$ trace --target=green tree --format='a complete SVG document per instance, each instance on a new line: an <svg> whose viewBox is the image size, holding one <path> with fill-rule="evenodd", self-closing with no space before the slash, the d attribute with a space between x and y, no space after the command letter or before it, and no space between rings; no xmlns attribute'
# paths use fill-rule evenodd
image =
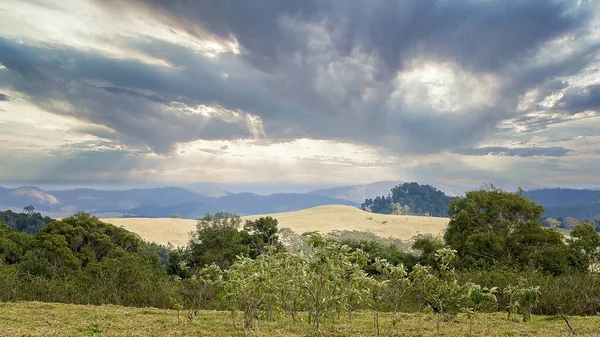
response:
<svg viewBox="0 0 600 337"><path fill-rule="evenodd" d="M422 265L433 266L433 267L437 266L436 258L435 255L439 249L442 249L444 245L440 237L435 237L429 234L424 235L420 234L413 239L413 243L411 247L413 251L417 253L417 262Z"/></svg>
<svg viewBox="0 0 600 337"><path fill-rule="evenodd" d="M127 252L137 252L141 245L141 240L134 234L122 228L101 222L98 218L83 212L79 212L70 217L65 218L59 221L53 221L36 234L38 241L43 242L47 236L58 235L62 237L67 243L67 247L81 260L84 265L93 261L98 261L106 257L115 257L124 255Z"/></svg>
<svg viewBox="0 0 600 337"><path fill-rule="evenodd" d="M560 221L554 218L548 218L544 219L544 225L548 227L555 228L556 228L560 227L561 223Z"/></svg>
<svg viewBox="0 0 600 337"><path fill-rule="evenodd" d="M451 219L444 235L445 242L457 251L463 265L474 266L489 266L501 264L520 267L528 266L539 267L554 274L564 273L568 268L568 248L563 241L563 236L554 229L543 228L539 219L544 211L543 207L528 199L520 193L509 193L492 186L467 192L465 198L453 200L450 206Z"/></svg>
<svg viewBox="0 0 600 337"><path fill-rule="evenodd" d="M31 205L30 205L23 207L23 211L29 215L29 216L33 216L35 209L35 207Z"/></svg>
<svg viewBox="0 0 600 337"><path fill-rule="evenodd" d="M0 221L0 260L3 260L7 264L15 264L21 262L26 252L32 249L33 242L33 238L29 235L25 233L20 233L15 231L6 224Z"/></svg>
<svg viewBox="0 0 600 337"><path fill-rule="evenodd" d="M0 213L0 222L3 222L13 229L18 232L24 232L30 234L34 234L49 223L53 221L53 219L46 217L42 217L40 213L27 214L21 213L16 213L9 210Z"/></svg>
<svg viewBox="0 0 600 337"><path fill-rule="evenodd" d="M243 255L248 256L250 252L249 246L247 244L247 233L240 231L241 219L239 216L224 212L218 212L214 216L207 214L198 222L196 231L191 233L191 238L184 258L192 268L202 268L211 264L215 264L222 269L228 269L236 259L238 255Z"/></svg>
<svg viewBox="0 0 600 337"><path fill-rule="evenodd" d="M399 250L394 244L385 244L371 240L363 240L347 239L340 242L342 245L346 245L355 250L360 250L368 255L368 263L364 266L364 270L370 275L379 274L380 272L377 267L376 261L380 260L384 260L393 265L402 265L408 267L409 269L416 264L418 260L417 257L412 254Z"/></svg>
<svg viewBox="0 0 600 337"><path fill-rule="evenodd" d="M284 249L283 244L279 242L278 229L278 220L267 215L267 217L262 217L255 220L246 220L244 227L244 229L248 234L244 242L249 245L250 255L251 258L255 258L261 254L265 254L268 250L267 246L274 246L278 252Z"/></svg>
<svg viewBox="0 0 600 337"><path fill-rule="evenodd" d="M600 269L600 234L596 232L594 226L586 221L575 226L570 233L571 238L568 240L570 247L578 253L582 254L586 259L586 265L590 267L591 271L594 272Z"/></svg>
<svg viewBox="0 0 600 337"><path fill-rule="evenodd" d="M576 219L572 217L569 217L565 218L564 222L567 229L572 230L576 226L582 222L582 221Z"/></svg>

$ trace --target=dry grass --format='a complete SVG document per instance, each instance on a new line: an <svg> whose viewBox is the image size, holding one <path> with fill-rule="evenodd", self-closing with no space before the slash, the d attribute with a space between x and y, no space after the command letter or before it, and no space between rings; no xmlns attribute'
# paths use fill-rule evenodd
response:
<svg viewBox="0 0 600 337"><path fill-rule="evenodd" d="M445 218L375 214L363 211L352 206L332 205L330 206L321 206L293 212L249 216L243 217L244 220L253 220L263 216L272 216L278 220L280 228L287 227L299 234L308 231L319 231L326 233L336 230L349 230L368 231L383 237L392 237L407 241L417 234L440 234L448 224L449 219ZM197 221L193 220L164 218L108 218L102 220L117 226L121 226L130 231L138 234L147 241L165 244L170 243L177 246L187 244L189 237L189 233L195 229Z"/></svg>
<svg viewBox="0 0 600 337"><path fill-rule="evenodd" d="M177 311L146 308L133 308L110 305L100 306L89 306L34 302L22 302L18 303L0 303L0 336L6 337L19 336L209 336L243 336L239 314L234 322L230 313L215 311L201 311L189 324L184 311L178 324ZM473 336L568 336L570 332L561 317L534 316L532 321L527 323L508 321L504 313L478 315L473 322ZM431 316L422 314L402 314L394 327L391 323L393 316L389 314L380 314L381 336L468 336L469 329L466 318L462 314L450 322L442 322L440 334L435 333L435 321ZM355 314L351 322L344 317L333 325L329 321L322 325L322 336L376 336L371 312L362 311ZM280 318L275 321L261 322L258 330L250 332L249 336L318 336L312 329L304 323L293 325L287 318ZM569 317L570 323L576 330L578 336L600 336L600 320L596 317Z"/></svg>

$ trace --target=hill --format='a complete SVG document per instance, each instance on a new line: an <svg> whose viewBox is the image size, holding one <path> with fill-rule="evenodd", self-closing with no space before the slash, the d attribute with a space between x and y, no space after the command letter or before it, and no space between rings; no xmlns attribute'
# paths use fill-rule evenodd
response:
<svg viewBox="0 0 600 337"><path fill-rule="evenodd" d="M422 185L415 182L410 183L403 183L392 188L390 193L386 196L381 196L374 199L367 199L361 204L361 208L365 210L369 210L374 213L389 214L400 214L421 215L443 217L448 216L448 210L450 202L452 198L436 188L430 185Z"/></svg>
<svg viewBox="0 0 600 337"><path fill-rule="evenodd" d="M592 203L600 201L600 190L584 189L549 188L545 189L540 189L525 191L524 195L528 197L532 197L536 203L540 204L547 208L561 206L568 206Z"/></svg>
<svg viewBox="0 0 600 337"><path fill-rule="evenodd" d="M344 204L354 206L359 204L345 200L299 193L279 193L265 196L251 193L241 193L233 194L212 189L201 189L194 191L182 188L174 187L121 190L76 189L44 191L36 187L22 187L14 189L0 188L0 209L20 210L26 205L32 204L39 213L53 217L64 217L79 211L87 212L102 217L110 216L169 217L175 213L182 217L194 219L202 216L207 213L214 213L218 211L226 211L243 215L283 212L298 210L323 205Z"/></svg>
<svg viewBox="0 0 600 337"><path fill-rule="evenodd" d="M582 204L550 207L545 210L544 216L547 217L559 219L566 219L567 217L571 217L582 220L600 220L600 201Z"/></svg>
<svg viewBox="0 0 600 337"><path fill-rule="evenodd" d="M564 219L568 217L572 217L576 219L587 220L600 220L600 191L591 189L576 189L554 188L541 189L526 191L523 193L528 197L533 198L535 202L545 207L544 217L548 217L560 219Z"/></svg>
<svg viewBox="0 0 600 337"><path fill-rule="evenodd" d="M280 229L286 227L299 234L308 231L319 231L326 233L336 230L349 230L368 231L383 237L392 237L407 241L417 234L438 234L442 232L450 220L446 218L376 214L367 212L351 206L333 205L315 207L293 212L266 214L241 217L245 220L253 220L263 216L272 216L278 220ZM197 220L162 218L107 218L101 220L117 226L121 226L130 231L136 233L148 241L164 244L182 245L187 244L190 232L196 229Z"/></svg>
<svg viewBox="0 0 600 337"><path fill-rule="evenodd" d="M363 203L367 199L374 198L381 195L389 194L393 187L402 183L399 181L379 181L370 184L362 185L354 185L335 187L333 188L321 189L309 192L312 195L318 195L347 200L358 203Z"/></svg>

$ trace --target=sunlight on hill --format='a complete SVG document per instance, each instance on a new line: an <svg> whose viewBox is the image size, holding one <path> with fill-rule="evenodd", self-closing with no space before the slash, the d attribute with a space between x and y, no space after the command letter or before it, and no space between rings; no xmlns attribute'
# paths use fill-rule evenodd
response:
<svg viewBox="0 0 600 337"><path fill-rule="evenodd" d="M334 205L327 205L292 212L246 216L241 218L245 220L253 220L265 216L272 216L278 220L280 228L287 227L299 234L308 231L319 231L326 233L336 230L349 230L368 231L383 237L392 237L404 240L408 240L418 234L440 234L448 224L449 219L445 218L414 216L377 214L366 212L352 206ZM188 219L154 218L108 218L102 220L117 226L121 226L130 231L138 234L147 241L163 244L171 243L176 246L188 244L189 233L195 229L197 221Z"/></svg>

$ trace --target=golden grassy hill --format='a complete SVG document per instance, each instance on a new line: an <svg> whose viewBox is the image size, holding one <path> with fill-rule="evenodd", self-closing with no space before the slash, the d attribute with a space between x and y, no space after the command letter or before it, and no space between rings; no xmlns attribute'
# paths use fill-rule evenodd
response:
<svg viewBox="0 0 600 337"><path fill-rule="evenodd" d="M246 216L241 219L253 220L265 216L272 216L278 220L280 228L287 227L299 234L308 231L318 231L326 233L336 230L349 230L368 231L382 237L392 237L404 240L410 240L414 235L429 233L434 235L443 232L450 219L444 218L400 215L389 215L370 213L351 206L337 205L327 205L292 212ZM177 246L187 244L189 237L189 233L195 229L197 220L162 218L108 218L101 220L117 226L121 226L130 231L138 234L147 241L163 244L170 243Z"/></svg>

